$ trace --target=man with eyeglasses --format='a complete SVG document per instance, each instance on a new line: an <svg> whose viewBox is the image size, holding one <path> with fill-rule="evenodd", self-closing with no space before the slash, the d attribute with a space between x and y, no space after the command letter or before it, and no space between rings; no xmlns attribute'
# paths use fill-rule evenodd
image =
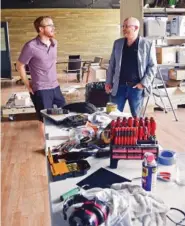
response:
<svg viewBox="0 0 185 226"><path fill-rule="evenodd" d="M152 86L152 81L157 69L156 52L155 48L154 43L140 36L139 35L140 24L137 18L130 17L130 18L125 19L122 27L123 31L124 38L121 38L115 41L114 44L107 73L106 80L105 89L107 93L111 94L111 100L118 105L118 110L123 111L127 99L128 101L131 113L133 117L140 117L142 111L144 96L150 95Z"/></svg>
<svg viewBox="0 0 185 226"><path fill-rule="evenodd" d="M25 44L18 59L17 68L24 83L30 94L32 100L34 104L39 121L39 125L43 142L44 140L44 131L43 118L40 112L43 109L52 108L54 104L62 108L65 104L65 100L61 92L59 84L57 80L56 62L57 60L57 41L54 39L55 29L52 19L48 16L42 16L37 18L34 22L34 26L38 34L38 36ZM28 65L32 79L30 83L26 75L25 67L26 63Z"/></svg>

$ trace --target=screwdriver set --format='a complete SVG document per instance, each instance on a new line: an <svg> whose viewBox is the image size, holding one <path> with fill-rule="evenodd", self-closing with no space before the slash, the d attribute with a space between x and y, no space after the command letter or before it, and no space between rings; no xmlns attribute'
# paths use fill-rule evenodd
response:
<svg viewBox="0 0 185 226"><path fill-rule="evenodd" d="M148 117L142 118L133 117L125 118L127 117L122 118L122 120L119 116L117 119L112 121L110 127L111 144L110 147L111 154L110 163L110 167L113 168L117 168L117 164L119 159L142 159L145 152L150 152L154 154L157 159L158 155L158 143L156 139L156 123L153 117L149 118Z"/></svg>

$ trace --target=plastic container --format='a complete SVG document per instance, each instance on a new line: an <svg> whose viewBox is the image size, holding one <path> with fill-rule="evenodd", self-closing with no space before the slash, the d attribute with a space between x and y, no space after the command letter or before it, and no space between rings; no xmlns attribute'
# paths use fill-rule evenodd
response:
<svg viewBox="0 0 185 226"><path fill-rule="evenodd" d="M175 8L176 2L176 0L169 0L168 2L170 3L168 3L170 8Z"/></svg>
<svg viewBox="0 0 185 226"><path fill-rule="evenodd" d="M185 152L181 152L183 153L177 153L176 160L176 182L178 185L185 186Z"/></svg>

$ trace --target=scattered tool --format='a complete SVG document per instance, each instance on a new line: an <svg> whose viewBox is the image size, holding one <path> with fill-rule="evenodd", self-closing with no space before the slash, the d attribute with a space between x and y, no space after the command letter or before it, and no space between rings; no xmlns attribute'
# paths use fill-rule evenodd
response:
<svg viewBox="0 0 185 226"><path fill-rule="evenodd" d="M157 179L168 182L171 181L171 173L167 172L159 172L157 175Z"/></svg>
<svg viewBox="0 0 185 226"><path fill-rule="evenodd" d="M171 173L167 172L158 172L157 175L157 179L162 181L169 182L171 181ZM137 178L133 178L132 180L141 179L141 177L135 177Z"/></svg>

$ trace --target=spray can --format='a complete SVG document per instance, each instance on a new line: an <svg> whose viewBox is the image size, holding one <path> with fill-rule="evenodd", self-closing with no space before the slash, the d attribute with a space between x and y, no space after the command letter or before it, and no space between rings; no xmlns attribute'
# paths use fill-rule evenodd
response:
<svg viewBox="0 0 185 226"><path fill-rule="evenodd" d="M151 191L156 187L157 175L157 163L156 163L154 154L149 152L146 152L144 155L144 157L142 165L142 188L147 191Z"/></svg>

